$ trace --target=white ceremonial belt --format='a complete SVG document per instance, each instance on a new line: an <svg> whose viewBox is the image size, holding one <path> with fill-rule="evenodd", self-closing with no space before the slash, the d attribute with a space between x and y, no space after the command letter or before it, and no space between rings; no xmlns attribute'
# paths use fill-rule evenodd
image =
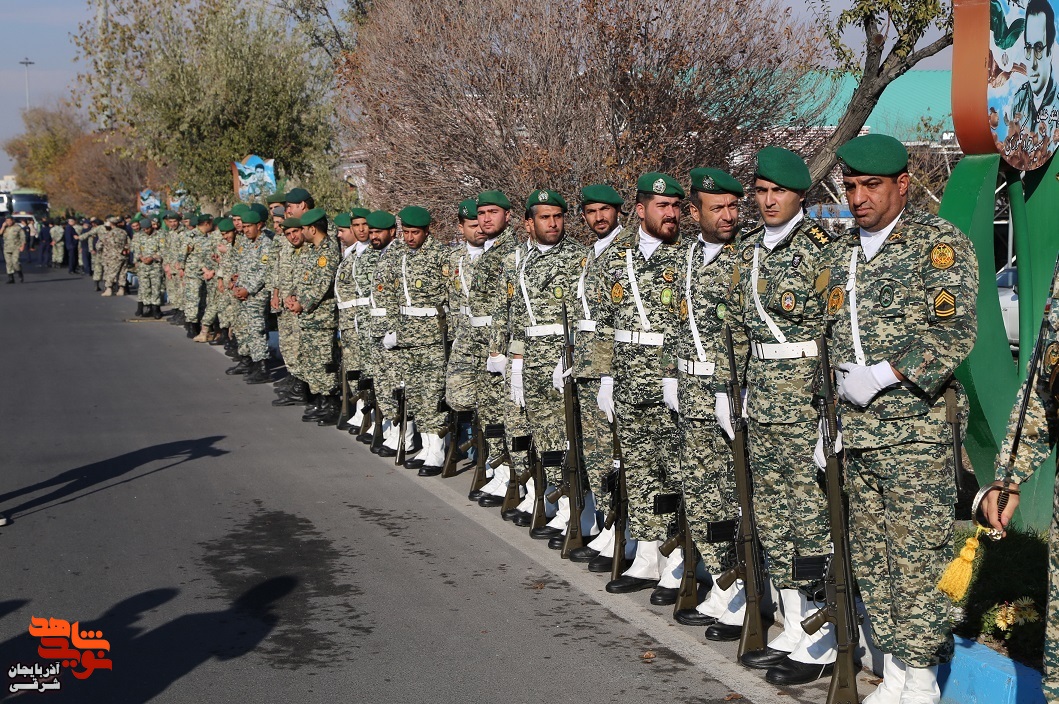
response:
<svg viewBox="0 0 1059 704"><path fill-rule="evenodd" d="M460 306L460 313L468 317L468 318L472 317L471 309L469 305Z"/></svg>
<svg viewBox="0 0 1059 704"><path fill-rule="evenodd" d="M677 368L680 372L694 376L713 376L715 373L715 363L711 362L701 362L693 360L678 358Z"/></svg>
<svg viewBox="0 0 1059 704"><path fill-rule="evenodd" d="M596 331L597 325L597 321L593 320L584 319L577 321L577 330L584 332L592 332Z"/></svg>
<svg viewBox="0 0 1059 704"><path fill-rule="evenodd" d="M383 317L387 315L387 310L384 308L371 308L369 312L370 316L375 317Z"/></svg>
<svg viewBox="0 0 1059 704"><path fill-rule="evenodd" d="M337 308L340 310L349 309L355 305L355 301L351 300L347 301L337 302Z"/></svg>
<svg viewBox="0 0 1059 704"><path fill-rule="evenodd" d="M664 342L664 334L660 333L640 332L624 330L614 330L614 339L616 342L636 344L646 346L662 346Z"/></svg>
<svg viewBox="0 0 1059 704"><path fill-rule="evenodd" d="M437 308L431 308L408 306L400 306L400 313L403 315L413 317L435 317L439 314Z"/></svg>
<svg viewBox="0 0 1059 704"><path fill-rule="evenodd" d="M491 325L493 319L491 315L487 316L470 317L470 323L472 327L483 327Z"/></svg>
<svg viewBox="0 0 1059 704"><path fill-rule="evenodd" d="M532 338L559 335L564 334L563 324L548 324L546 325L525 326L525 335Z"/></svg>
<svg viewBox="0 0 1059 704"><path fill-rule="evenodd" d="M818 357L818 347L815 341L792 343L777 343L773 344L761 343L751 341L750 347L754 357L760 359L789 359Z"/></svg>
<svg viewBox="0 0 1059 704"><path fill-rule="evenodd" d="M370 305L370 297L363 297L361 298L356 298L351 301L354 306L361 307Z"/></svg>

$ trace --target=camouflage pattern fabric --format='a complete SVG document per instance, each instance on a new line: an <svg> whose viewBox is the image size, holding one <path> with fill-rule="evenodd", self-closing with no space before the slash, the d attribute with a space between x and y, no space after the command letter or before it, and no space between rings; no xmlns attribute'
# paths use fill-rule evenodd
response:
<svg viewBox="0 0 1059 704"><path fill-rule="evenodd" d="M50 235L52 243L52 252L53 262L58 267L64 260L66 256L64 234L64 227L56 225L50 228Z"/></svg>
<svg viewBox="0 0 1059 704"><path fill-rule="evenodd" d="M103 268L103 280L106 286L124 285L128 264L129 238L127 233L123 228L113 227L104 227L99 237L98 244L102 256L100 257Z"/></svg>
<svg viewBox="0 0 1059 704"><path fill-rule="evenodd" d="M452 343L446 374L446 403L452 408L462 411L473 410L478 405L479 387L485 362L481 355L476 353L470 321L470 283L473 279L477 262L481 260L481 254L472 258L465 244L450 253L447 270L443 270L449 282L448 321L449 333Z"/></svg>
<svg viewBox="0 0 1059 704"><path fill-rule="evenodd" d="M215 230L208 235L207 254L204 264L205 269L213 272L213 277L204 282L205 294L205 308L200 322L205 327L218 322L222 299L222 295L216 287L220 279L220 261L221 257L220 246L224 241L219 231Z"/></svg>
<svg viewBox="0 0 1059 704"><path fill-rule="evenodd" d="M21 271L20 256L20 248L26 244L25 234L20 225L12 224L4 229L2 234L3 240L3 249L7 274L11 275L17 272Z"/></svg>
<svg viewBox="0 0 1059 704"><path fill-rule="evenodd" d="M373 275L373 289L370 295L372 302L371 310L377 313L382 310L383 315L369 315L371 340L371 367L374 384L376 401L384 418L396 420L398 408L392 394L403 378L399 368L397 351L383 349L382 337L396 325L398 300L396 296L397 270L404 245L400 240L394 240L379 254Z"/></svg>
<svg viewBox="0 0 1059 704"><path fill-rule="evenodd" d="M276 237L272 256L277 260L270 270L272 277L271 288L276 291L279 301L279 310L277 324L279 349L289 374L299 378L299 360L300 350L299 341L300 329L296 315L285 308L283 302L287 297L294 294L295 274L300 270L301 262L300 257L305 248L304 244L295 247L284 237Z"/></svg>
<svg viewBox="0 0 1059 704"><path fill-rule="evenodd" d="M379 252L368 245L362 252L353 254L354 260L352 275L356 290L356 299L369 301L353 307L355 318L354 330L357 342L357 349L355 356L357 366L346 366L347 370L360 368L366 376L371 377L372 342L370 310L371 306L369 296L373 287L373 278L379 257Z"/></svg>
<svg viewBox="0 0 1059 704"><path fill-rule="evenodd" d="M203 271L209 258L209 237L197 228L188 229L185 241L185 272L182 296L187 323L198 323L206 306L205 287L203 277Z"/></svg>
<svg viewBox="0 0 1059 704"><path fill-rule="evenodd" d="M156 232L146 233L141 231L133 238L131 246L139 284L137 295L138 302L148 305L161 305L162 297L161 283L163 279L161 238ZM148 264L141 261L142 257L150 257L154 260Z"/></svg>
<svg viewBox="0 0 1059 704"><path fill-rule="evenodd" d="M266 286L268 266L268 254L271 243L262 235L252 241L244 237L238 253L238 275L237 286L247 289L249 295L247 300L239 303L238 334L239 354L250 357L253 363L267 359L268 353L266 316L271 292Z"/></svg>
<svg viewBox="0 0 1059 704"><path fill-rule="evenodd" d="M307 242L303 244L295 277L293 293L302 307L302 311L296 315L300 333L297 365L301 379L308 384L311 393L329 395L337 394L338 384L335 342L337 319L333 285L340 258L337 242L326 235L318 245Z"/></svg>

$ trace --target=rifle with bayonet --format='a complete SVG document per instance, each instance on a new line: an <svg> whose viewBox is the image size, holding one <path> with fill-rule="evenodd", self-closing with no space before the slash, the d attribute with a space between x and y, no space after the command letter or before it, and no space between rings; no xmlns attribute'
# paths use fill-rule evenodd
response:
<svg viewBox="0 0 1059 704"><path fill-rule="evenodd" d="M574 372L574 338L572 329L569 323L567 307L564 301L562 307L562 320L564 340L562 361L563 373L563 393L567 448L564 466L565 470L564 483L570 506L570 517L561 552L561 559L568 559L571 551L584 546L585 542L582 527L582 514L585 509L585 469L582 451L583 443L580 409Z"/></svg>
<svg viewBox="0 0 1059 704"><path fill-rule="evenodd" d="M677 599L674 605L674 615L678 610L695 609L698 604L698 591L696 575L696 568L698 560L697 548L687 520L686 500L683 494L669 494L655 496L654 509L656 514L676 513L677 531L660 545L659 552L668 558L679 547L683 552L683 569Z"/></svg>
<svg viewBox="0 0 1059 704"><path fill-rule="evenodd" d="M837 648L837 656L828 693L827 704L857 704L859 700L856 680L857 670L854 657L859 641L859 622L854 599L855 582L853 577L847 521L847 514L842 486L842 469L836 443L838 428L835 391L826 335L821 335L818 342L820 374L819 393L813 398L819 412L822 444L826 461L825 476L833 553L830 557L824 583L826 598L825 606L802 621L802 627L807 634L814 634L828 623L834 624Z"/></svg>
<svg viewBox="0 0 1059 704"><path fill-rule="evenodd" d="M407 408L405 388L405 383L401 381L401 385L393 390L393 396L398 406L398 414L399 430L398 447L395 462L395 466L403 466L406 458L406 446L409 442L407 435Z"/></svg>
<svg viewBox="0 0 1059 704"><path fill-rule="evenodd" d="M761 551L757 535L752 494L752 479L750 471L747 437L747 423L742 413L742 396L731 328L725 324L725 338L730 376L727 385L734 436L731 444L733 457L734 478L740 513L736 544L737 564L718 577L716 585L726 590L738 579L744 580L745 612L737 656L765 648L765 630L761 613L761 603L764 592L764 583Z"/></svg>

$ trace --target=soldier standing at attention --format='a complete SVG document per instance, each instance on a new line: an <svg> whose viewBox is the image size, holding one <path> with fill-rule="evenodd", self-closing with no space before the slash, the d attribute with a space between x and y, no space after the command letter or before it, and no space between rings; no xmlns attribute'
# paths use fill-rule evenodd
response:
<svg viewBox="0 0 1059 704"><path fill-rule="evenodd" d="M268 355L266 316L270 293L267 283L269 242L262 235L262 218L260 214L248 210L242 212L243 242L238 253L236 278L232 292L240 307L240 314L238 336L237 364L225 371L230 375L252 375L253 383L266 383L269 379L266 362Z"/></svg>
<svg viewBox="0 0 1059 704"><path fill-rule="evenodd" d="M278 259L273 270L271 305L272 310L279 312L277 321L279 350L288 374L276 384L277 399L272 400L272 406L290 406L309 403L309 389L299 371L299 328L296 314L286 308L284 301L293 294L296 274L301 270L300 258L304 246L303 229L300 216L285 218L281 224L282 238L276 238L278 244L272 255Z"/></svg>
<svg viewBox="0 0 1059 704"><path fill-rule="evenodd" d="M65 229L57 220L50 228L49 233L52 244L52 259L51 264L52 268L61 268L64 264L66 253L64 238L64 233Z"/></svg>
<svg viewBox="0 0 1059 704"><path fill-rule="evenodd" d="M367 218L372 211L364 208L352 208L350 229L356 241L351 254L354 259L351 272L355 291L353 311L355 319L354 326L358 344L357 361L362 379L369 378L372 352L371 343L370 295L372 288L374 271L379 254L372 246ZM369 412L368 399L358 392L357 407L350 421L349 433L356 436L359 432L363 421L363 414Z"/></svg>
<svg viewBox="0 0 1059 704"><path fill-rule="evenodd" d="M125 296L124 284L129 248L129 240L127 232L123 228L118 227L119 217L108 217L100 232L97 247L101 255L99 260L103 269L103 282L104 288L102 296Z"/></svg>
<svg viewBox="0 0 1059 704"><path fill-rule="evenodd" d="M209 260L210 250L209 236L214 228L212 215L204 214L197 217L194 228L187 229L185 243L184 289L182 296L185 314L185 327L188 337L194 339L201 331L200 321L206 305L204 273Z"/></svg>
<svg viewBox="0 0 1059 704"><path fill-rule="evenodd" d="M334 282L334 293L338 318L339 341L341 350L340 373L346 381L340 384L340 388L349 388L351 392L356 386L355 373L363 369L360 352L360 342L357 330L356 310L357 302L357 283L354 275L357 258L356 252L358 241L351 226L352 222L352 213L342 212L334 217L333 222L336 228L341 254ZM338 430L348 430L350 418L340 417L338 421ZM344 404L346 399L339 399Z"/></svg>
<svg viewBox="0 0 1059 704"><path fill-rule="evenodd" d="M812 185L808 169L796 153L770 146L758 153L754 187L755 199L763 221L740 239L740 257L733 278L737 283L724 315L730 316L737 349L750 351L745 376L750 461L754 474L754 502L758 531L765 552L768 572L781 596L785 630L763 650L746 652L740 661L747 667L767 669L766 680L774 685L800 685L831 674L836 656L833 625L829 624L810 637L800 624L814 609L810 598L823 574L804 576L797 565L808 558L818 557L820 567L831 546L825 496L818 480L813 454L818 435L818 413L813 404L812 380L818 357L817 339L823 331L823 311L816 296L818 266L832 242L832 235L802 213L805 191ZM728 394L719 391L716 397L716 420L729 438L733 437Z"/></svg>
<svg viewBox="0 0 1059 704"><path fill-rule="evenodd" d="M299 329L298 367L313 397L313 405L302 415L302 420L308 422L316 421L321 425L336 425L339 413L338 384L338 365L336 361L335 337L337 318L333 286L340 256L337 243L327 235L327 213L321 208L313 208L301 216L303 245L291 295L284 300L284 307L296 315Z"/></svg>
<svg viewBox="0 0 1059 704"><path fill-rule="evenodd" d="M150 218L145 218L140 221L140 230L134 238L131 246L139 284L137 294L138 304L136 314L147 317L161 318L161 282L163 274L162 267L162 242Z"/></svg>
<svg viewBox="0 0 1059 704"><path fill-rule="evenodd" d="M185 321L182 298L183 292L183 265L186 254L184 233L182 228L179 214L171 210L164 212L163 218L165 229L163 234L165 246L164 262L165 284L168 301L174 311L171 323L183 325Z"/></svg>
<svg viewBox="0 0 1059 704"><path fill-rule="evenodd" d="M14 284L16 273L20 282L24 281L20 260L21 253L25 250L26 240L25 233L21 226L15 223L14 218L9 215L4 218L3 229L3 247L6 270L8 277L7 284Z"/></svg>
<svg viewBox="0 0 1059 704"><path fill-rule="evenodd" d="M371 252L363 255L370 258L365 260L366 269L362 271L358 265L358 276L366 276L369 303L366 311L367 321L362 332L366 339L367 352L365 356L366 372L371 384L378 415L382 420L382 426L378 430L386 440L392 439L392 447L396 449L397 437L392 420L396 415L396 405L387 388L389 371L386 367L387 361L383 356L385 352L381 341L388 328L388 297L393 284L392 280L387 281L389 273L385 270L392 258L396 231L396 217L385 211L374 211L368 213L365 219L368 227ZM371 443L375 429L374 422L366 434L357 437L362 442ZM387 448L385 456L394 456L397 451ZM383 454L383 448L372 448L373 452Z"/></svg>
<svg viewBox="0 0 1059 704"><path fill-rule="evenodd" d="M639 230L620 247L608 250L600 263L597 298L601 303L596 325L613 331L613 351L609 366L600 368L601 380L597 405L610 419L617 418L626 476L630 533L637 542L634 563L617 579L606 584L608 593L627 593L654 587L653 605L672 604L672 590L678 587L682 566L680 551L674 551L668 560L658 550L666 538L671 518L654 514L654 496L680 492L678 431L674 416L677 391L676 362L662 354L667 337L678 333L677 296L678 274L686 264L686 246L679 238L679 223L684 189L670 175L648 172L637 180L636 212L640 222Z"/></svg>
<svg viewBox="0 0 1059 704"><path fill-rule="evenodd" d="M200 333L194 338L195 342L207 343L213 341L219 334L219 319L220 299L218 287L221 252L221 248L224 243L224 238L217 228L217 222L213 221L213 230L208 235L202 271L203 272L205 307L202 315Z"/></svg>
<svg viewBox="0 0 1059 704"><path fill-rule="evenodd" d="M886 654L882 684L870 701L933 704L940 701L936 664L950 660L953 650L947 598L935 587L952 552L955 494L952 426L946 421L948 403L966 414L966 398L953 373L971 351L977 334L978 261L971 241L949 222L908 206L907 150L897 139L875 133L854 139L837 149L847 200L859 228L835 245L820 267L820 300L831 323L830 357L835 363L849 508L852 563L877 646Z"/></svg>

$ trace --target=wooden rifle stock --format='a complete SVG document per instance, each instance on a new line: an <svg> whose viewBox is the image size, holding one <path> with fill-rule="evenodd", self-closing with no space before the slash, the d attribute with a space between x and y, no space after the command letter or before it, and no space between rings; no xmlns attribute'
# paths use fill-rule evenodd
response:
<svg viewBox="0 0 1059 704"><path fill-rule="evenodd" d="M616 418L612 424L612 433L615 461L616 465L614 473L616 477L611 493L613 509L612 525L614 530L614 545L611 575L612 580L618 579L626 569L626 533L629 523L628 509L629 503L625 473Z"/></svg>
<svg viewBox="0 0 1059 704"><path fill-rule="evenodd" d="M583 442L579 400L574 375L574 336L569 323L567 307L565 301L562 305L562 321L564 338L562 362L563 366L563 394L567 444L567 449L564 467L566 473L565 482L570 505L570 517L561 551L561 559L568 559L571 551L584 546L585 542L582 530L582 514L585 508L586 480L584 461L582 451Z"/></svg>

